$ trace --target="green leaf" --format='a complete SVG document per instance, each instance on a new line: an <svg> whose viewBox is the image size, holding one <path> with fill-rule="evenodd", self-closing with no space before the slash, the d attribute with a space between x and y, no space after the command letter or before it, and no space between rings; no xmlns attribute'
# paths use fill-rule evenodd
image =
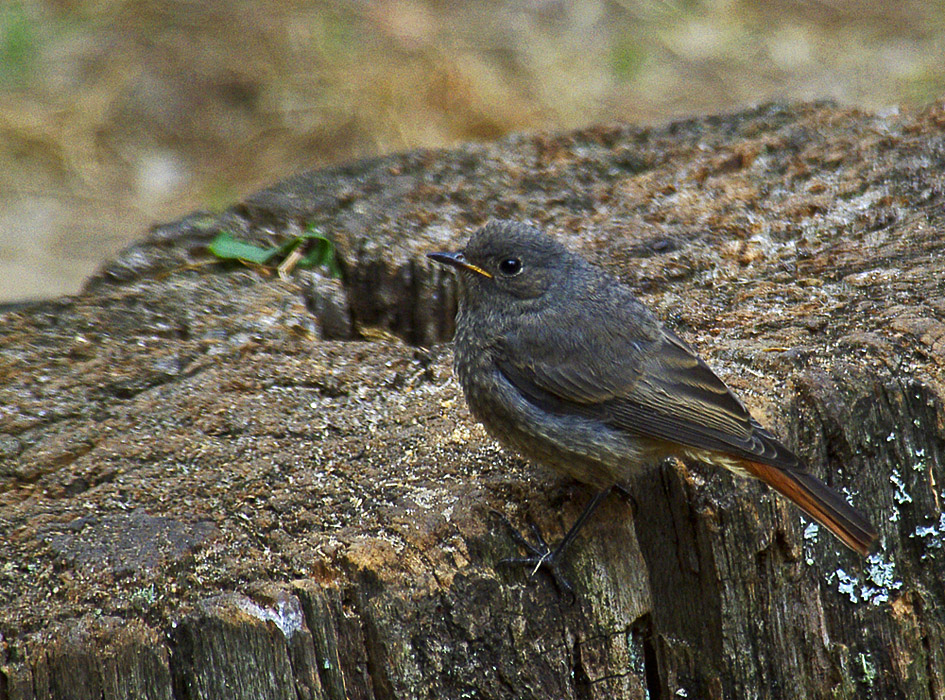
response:
<svg viewBox="0 0 945 700"><path fill-rule="evenodd" d="M213 239L208 248L210 252L218 258L230 260L238 260L263 265L270 261L281 249L275 247L267 249L240 241L227 231L222 231Z"/></svg>
<svg viewBox="0 0 945 700"><path fill-rule="evenodd" d="M308 231L277 246L265 248L240 241L227 231L219 232L208 247L209 252L223 260L238 260L260 265L277 264L301 245L307 245L309 250L296 262L296 267L305 268L323 267L331 277L339 278L341 274L332 241L320 232L311 225Z"/></svg>
<svg viewBox="0 0 945 700"><path fill-rule="evenodd" d="M302 268L324 267L331 277L338 278L342 275L337 261L334 246L330 239L325 236L312 226L309 230L298 238L300 243L306 240L312 241L310 250L300 260L298 264Z"/></svg>

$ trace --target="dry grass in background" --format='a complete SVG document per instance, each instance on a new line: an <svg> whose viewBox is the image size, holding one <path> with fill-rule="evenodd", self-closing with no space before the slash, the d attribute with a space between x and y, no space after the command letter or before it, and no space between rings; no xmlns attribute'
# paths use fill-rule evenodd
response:
<svg viewBox="0 0 945 700"><path fill-rule="evenodd" d="M170 220L197 208L221 208L243 195L301 169L396 150L495 138L514 130L560 130L600 121L663 122L678 116L728 110L765 100L827 98L872 109L929 102L945 94L945 3L909 0L893 4L877 0L681 1L662 0L469 2L404 1L264 2L257 0L37 0L33 2L0 0L0 301L74 292L100 261L142 233L150 223Z"/></svg>

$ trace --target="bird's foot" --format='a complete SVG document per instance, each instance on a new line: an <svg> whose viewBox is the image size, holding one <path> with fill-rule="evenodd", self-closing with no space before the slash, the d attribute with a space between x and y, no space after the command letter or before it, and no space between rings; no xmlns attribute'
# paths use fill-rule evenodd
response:
<svg viewBox="0 0 945 700"><path fill-rule="evenodd" d="M571 584L561 572L560 564L563 547L549 545L536 525L530 521L529 524L535 543L530 542L503 514L493 510L493 515L499 519L510 532L515 542L527 552L529 556L502 559L497 563L502 566L522 566L531 570L529 575L534 576L540 569L548 573L559 592L566 592L570 597L573 605L576 597Z"/></svg>

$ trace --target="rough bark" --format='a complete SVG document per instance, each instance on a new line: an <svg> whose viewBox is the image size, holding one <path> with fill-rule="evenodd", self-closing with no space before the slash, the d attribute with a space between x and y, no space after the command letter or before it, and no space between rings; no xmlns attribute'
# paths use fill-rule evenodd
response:
<svg viewBox="0 0 945 700"><path fill-rule="evenodd" d="M219 215L200 214L160 227L103 269L80 296L3 309L0 342L0 698L330 698L945 698L945 469L945 288L945 110L877 115L804 104L688 121L659 128L601 127L560 135L528 135L453 151L409 153L294 177ZM448 345L456 296L452 277L426 261L422 253L455 246L488 217L530 218L625 279L661 317L693 343L761 418L809 461L812 471L848 494L881 530L881 552L864 563L760 485L674 460L645 470L629 485L632 499L611 499L585 531L566 564L578 598L561 597L549 580L499 565L517 547L494 510L559 536L590 494L502 451L470 419L451 373ZM341 284L299 271L289 284L258 270L214 264L204 248L224 228L250 240L282 240L312 223L336 241L344 274Z"/></svg>

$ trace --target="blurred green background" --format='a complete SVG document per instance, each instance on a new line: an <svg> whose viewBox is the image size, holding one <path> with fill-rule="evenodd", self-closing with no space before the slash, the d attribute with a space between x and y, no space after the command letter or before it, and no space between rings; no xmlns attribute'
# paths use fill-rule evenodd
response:
<svg viewBox="0 0 945 700"><path fill-rule="evenodd" d="M242 0L0 0L0 301L73 293L98 265L154 223L171 220L197 208L218 209L259 188L297 171L364 156L494 138L519 130L560 130L601 122L661 123L682 116L726 111L768 100L829 98L873 110L925 104L945 95L945 2L857 0L666 0L455 2L428 0L319 2Z"/></svg>

